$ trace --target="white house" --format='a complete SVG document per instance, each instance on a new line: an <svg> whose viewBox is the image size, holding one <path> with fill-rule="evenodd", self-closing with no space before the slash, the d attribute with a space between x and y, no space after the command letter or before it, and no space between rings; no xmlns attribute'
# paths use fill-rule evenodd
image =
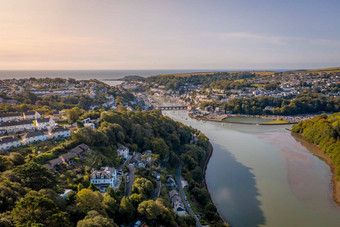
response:
<svg viewBox="0 0 340 227"><path fill-rule="evenodd" d="M106 191L109 186L113 188L115 187L115 184L117 180L117 176L116 169L112 167L101 167L101 169L100 170L96 170L91 173L90 178L91 183L92 183L102 192L106 192Z"/></svg>
<svg viewBox="0 0 340 227"><path fill-rule="evenodd" d="M48 132L47 137L55 140L60 139L67 138L65 137L70 137L71 135L71 131L69 129L61 128L55 128L53 129L52 129Z"/></svg>
<svg viewBox="0 0 340 227"><path fill-rule="evenodd" d="M41 116L38 112L34 111L36 112L30 111L32 112L24 112L23 115L23 119L28 120L36 120L41 118Z"/></svg>
<svg viewBox="0 0 340 227"><path fill-rule="evenodd" d="M32 132L25 135L22 140L22 144L24 145L29 144L40 141L44 141L48 139L44 133L39 131L37 132Z"/></svg>
<svg viewBox="0 0 340 227"><path fill-rule="evenodd" d="M37 120L36 121L36 126L39 130L44 129L49 129L49 130L55 127L56 123L55 122L52 118L42 118Z"/></svg>
<svg viewBox="0 0 340 227"><path fill-rule="evenodd" d="M117 152L119 156L124 158L127 159L129 155L129 148L123 145L120 145L117 150Z"/></svg>
<svg viewBox="0 0 340 227"><path fill-rule="evenodd" d="M0 132L2 133L7 132L11 133L14 132L14 133L19 131L32 130L34 129L34 125L32 121L28 120L22 120L22 121L4 122L0 124Z"/></svg>
<svg viewBox="0 0 340 227"><path fill-rule="evenodd" d="M0 123L3 122L15 121L19 121L22 120L22 117L20 113L6 113L4 114L0 114Z"/></svg>
<svg viewBox="0 0 340 227"><path fill-rule="evenodd" d="M19 139L12 137L4 137L0 138L0 150L7 150L13 147L17 147L21 145L21 143Z"/></svg>
<svg viewBox="0 0 340 227"><path fill-rule="evenodd" d="M92 123L84 123L84 127L89 127L93 129L96 129L95 124L91 122Z"/></svg>

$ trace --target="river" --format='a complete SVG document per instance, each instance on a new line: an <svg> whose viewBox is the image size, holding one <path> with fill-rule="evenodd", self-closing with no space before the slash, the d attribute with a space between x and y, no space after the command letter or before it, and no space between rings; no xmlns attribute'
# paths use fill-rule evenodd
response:
<svg viewBox="0 0 340 227"><path fill-rule="evenodd" d="M313 146L304 147L299 140L292 136L285 126L273 125L268 126L236 124L227 123L223 124L216 122L204 122L189 118L186 111L163 111L164 115L200 130L209 138L213 146L214 150L206 170L206 181L212 198L222 218L235 226L272 226L276 227L285 226L340 226L340 209L332 199L332 187L331 180L332 174L329 167L326 163L310 153Z"/></svg>

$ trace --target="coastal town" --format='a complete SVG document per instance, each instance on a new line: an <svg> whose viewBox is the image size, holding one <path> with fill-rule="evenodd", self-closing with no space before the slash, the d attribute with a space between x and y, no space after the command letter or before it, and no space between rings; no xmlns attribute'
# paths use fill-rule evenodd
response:
<svg viewBox="0 0 340 227"><path fill-rule="evenodd" d="M134 125L130 132L125 130L120 126L110 125L112 115L114 122L119 122L116 114L142 111L149 114L156 110L162 111L188 110L188 116L203 121L217 121L223 124L233 117L270 119L268 124L286 124L297 123L320 114L317 110L300 114L277 114L282 107L267 104L279 100L283 103L288 103L306 93L317 96L321 100L325 98L335 100L339 105L339 75L332 73L313 74L307 73L284 73L277 75L245 73L233 79L225 79L232 75L224 73L221 80L215 80L206 84L197 84L196 75L189 75L192 79L192 83L184 83L176 88L170 88L166 85L149 81L137 77L114 87L109 86L99 81L79 81L71 79L40 79L2 80L1 104L3 108L0 118L0 151L4 156L18 153L28 155L27 158L38 163L59 177L63 191L60 196L66 199L74 193L79 193L84 183L92 190L105 195L113 190L115 194L128 198L132 203L137 195L154 200L162 199L168 201L169 207L177 217L187 218L197 226L208 224L210 220L220 220L215 211L204 211L206 205L213 210L207 191L201 191L193 181L202 182L202 169L192 168L194 175L190 172L191 158L183 156L186 166L182 174L182 162L176 161L178 165L171 166L174 161L171 152L164 156L164 148L159 148L158 139L151 141L152 146L138 145L124 140L126 134L137 130ZM237 100L263 99L268 99L266 105L259 109L262 114L246 114L237 111L235 106L231 111L229 104ZM107 132L98 137L90 134L104 131L104 127L110 127L117 136L113 136L113 146L109 148L101 148L108 156L98 153L99 144L91 141L95 138L100 141L111 134ZM190 132L187 143L193 146L200 144L199 133ZM142 217L128 220L129 226L148 226ZM79 185L67 183L72 179ZM198 200L204 198L203 206Z"/></svg>
<svg viewBox="0 0 340 227"><path fill-rule="evenodd" d="M190 116L202 119L220 121L229 116L253 117L257 118L261 117L277 119L287 123L297 123L305 119L309 119L325 111L320 111L316 110L309 113L291 113L283 114L278 111L281 106L266 104L262 109L262 114L249 114L240 112L236 107L228 108L228 103L239 100L268 98L286 100L292 100L309 92L313 92L321 98L328 99L333 98L337 106L334 110L329 111L329 113L339 111L340 87L340 73L336 72L321 72L315 73L299 72L285 72L281 73L269 72L262 72L258 75L257 72L251 72L249 78L224 81L217 81L209 84L185 83L175 89L161 83L152 82L151 84L147 81L141 80L125 82L122 86L135 92L135 96L143 99L146 106L151 109L158 109L160 104L155 101L158 97L167 98L175 106L183 106L187 107ZM178 75L178 82L184 77L193 77L200 75L195 73L186 75ZM151 88L146 92L138 92L149 85Z"/></svg>
<svg viewBox="0 0 340 227"><path fill-rule="evenodd" d="M99 161L98 147L78 137L101 129L104 121L103 114L110 114L112 110L121 111L150 110L155 109L145 103L143 98L134 96L123 87L110 87L98 81L78 81L71 79L36 79L7 80L1 80L2 87L1 100L2 112L0 116L0 157L6 157L13 154L24 155L30 160L40 164L60 179L60 185L63 189L60 196L65 199L80 191L79 186L84 179L88 179L88 187L105 195L112 189L121 197L125 196L129 198L136 196L142 188L138 189L139 181L153 185L152 189L146 197L155 200L162 198L169 201L171 211L177 216L201 226L199 221L203 215L202 223L208 223L202 211L193 211L190 205L195 203L188 191L189 182L177 171L181 171L181 166L169 168L171 160L170 154L164 157L160 148L156 153L151 149L142 150L135 146L127 145L122 139L112 150L114 155L111 162ZM136 226L148 226L142 218L129 220L129 225ZM191 133L189 144L196 145L198 140L196 134ZM77 185L67 183L71 180L77 182L81 182Z"/></svg>

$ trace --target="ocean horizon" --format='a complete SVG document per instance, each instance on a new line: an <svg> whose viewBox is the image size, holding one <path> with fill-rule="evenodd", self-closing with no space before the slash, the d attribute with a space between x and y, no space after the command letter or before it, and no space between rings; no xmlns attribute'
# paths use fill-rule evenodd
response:
<svg viewBox="0 0 340 227"><path fill-rule="evenodd" d="M145 77L157 75L179 73L217 72L240 71L253 71L253 69L189 69L173 69L175 70L167 69L161 69L157 70L0 70L0 79L21 79L33 77L38 78L71 78L79 80L98 79L98 80L115 79L119 79L125 76L137 75L138 76ZM257 69L254 71L273 71L278 72L291 70L289 69Z"/></svg>

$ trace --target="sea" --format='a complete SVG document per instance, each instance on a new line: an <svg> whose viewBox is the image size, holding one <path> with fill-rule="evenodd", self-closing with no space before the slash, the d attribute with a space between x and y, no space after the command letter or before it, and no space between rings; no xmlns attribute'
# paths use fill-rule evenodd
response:
<svg viewBox="0 0 340 227"><path fill-rule="evenodd" d="M71 78L81 80L85 79L111 80L123 78L125 76L138 75L136 76L146 77L150 76L167 74L182 73L208 72L216 72L239 71L254 71L251 69L179 69L175 70L163 69L157 70L0 70L0 79L20 79L33 77L38 78ZM273 71L278 72L288 70L274 69L266 69L266 71ZM259 69L258 71L262 71L265 69Z"/></svg>

